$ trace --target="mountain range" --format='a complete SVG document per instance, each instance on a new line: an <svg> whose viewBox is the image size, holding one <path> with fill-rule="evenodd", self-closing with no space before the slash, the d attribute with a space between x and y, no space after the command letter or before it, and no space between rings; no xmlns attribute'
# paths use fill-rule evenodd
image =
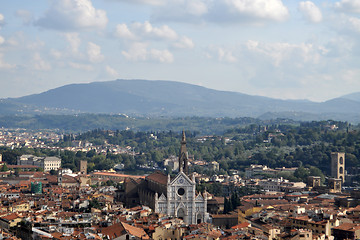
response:
<svg viewBox="0 0 360 240"><path fill-rule="evenodd" d="M91 113L114 114L124 114L134 116L159 117L203 116L210 117L254 117L262 119L281 118L291 118L295 120L325 120L329 119L347 121L355 123L360 122L360 93L355 93L336 98L323 102L314 102L306 100L283 100L245 94L237 92L221 91L185 83L170 81L128 80L116 80L105 82L96 82L80 84L70 84L40 93L17 98L0 99L0 115L43 114L64 114Z"/></svg>

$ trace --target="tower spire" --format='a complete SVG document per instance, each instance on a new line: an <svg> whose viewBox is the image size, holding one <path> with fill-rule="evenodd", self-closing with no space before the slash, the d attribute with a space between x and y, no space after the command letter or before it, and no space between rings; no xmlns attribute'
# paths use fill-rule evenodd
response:
<svg viewBox="0 0 360 240"><path fill-rule="evenodd" d="M180 150L179 157L179 170L181 173L181 171L188 175L188 154L186 146L186 137L184 129L182 132L182 137Z"/></svg>

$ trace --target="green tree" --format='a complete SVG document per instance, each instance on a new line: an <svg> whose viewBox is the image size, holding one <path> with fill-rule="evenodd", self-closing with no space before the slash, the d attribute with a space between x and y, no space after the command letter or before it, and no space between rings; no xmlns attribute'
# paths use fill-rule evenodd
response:
<svg viewBox="0 0 360 240"><path fill-rule="evenodd" d="M1 167L0 171L3 172L7 172L9 170L6 163L4 163Z"/></svg>

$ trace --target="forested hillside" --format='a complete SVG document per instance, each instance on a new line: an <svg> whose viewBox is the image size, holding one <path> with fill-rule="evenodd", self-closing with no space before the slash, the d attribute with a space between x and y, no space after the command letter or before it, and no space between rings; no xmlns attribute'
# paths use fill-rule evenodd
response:
<svg viewBox="0 0 360 240"><path fill-rule="evenodd" d="M224 134L204 136L195 131L186 131L188 152L193 160L201 160L205 162L217 161L220 165L220 170L217 174L228 174L231 169L242 171L251 164L262 164L271 167L301 167L294 176L286 176L297 179L305 179L307 175L312 174L320 175L325 174L330 174L330 152L338 151L346 153L346 168L350 173L352 168L360 166L360 130L344 122L324 121L320 122L303 123L299 125L289 124L281 124L265 125L252 124L237 128L228 129ZM86 152L77 152L64 151L60 152L63 163L64 168L78 169L78 161L85 158L89 163L89 171L96 170L109 169L120 163L124 165L124 170L135 171L141 166L156 167L164 170L163 160L171 156L177 156L179 151L181 136L180 131L136 132L130 130L114 131L97 129L76 135L65 135L63 140L57 146L70 146L73 139L91 143L98 146L115 145L123 147L129 147L135 155L125 154L116 154L109 152L105 154L98 154L94 151ZM12 164L16 155L27 153L36 154L57 155L59 152L36 149L20 149L12 150L3 148L1 152L5 161ZM192 170L200 173L215 174L210 169L197 165L192 165ZM310 168L305 171L303 167ZM169 168L165 170L171 172Z"/></svg>

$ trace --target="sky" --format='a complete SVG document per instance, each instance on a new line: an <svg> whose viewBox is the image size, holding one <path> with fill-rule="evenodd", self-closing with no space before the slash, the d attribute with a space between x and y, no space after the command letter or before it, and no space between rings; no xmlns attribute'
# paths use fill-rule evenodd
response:
<svg viewBox="0 0 360 240"><path fill-rule="evenodd" d="M360 0L342 0L306 1L284 0L35 0L1 0L0 11L0 98L17 97L38 93L69 84L122 79L137 79L178 81L220 90L231 91L282 99L306 99L314 101L324 101L347 94L360 91Z"/></svg>

